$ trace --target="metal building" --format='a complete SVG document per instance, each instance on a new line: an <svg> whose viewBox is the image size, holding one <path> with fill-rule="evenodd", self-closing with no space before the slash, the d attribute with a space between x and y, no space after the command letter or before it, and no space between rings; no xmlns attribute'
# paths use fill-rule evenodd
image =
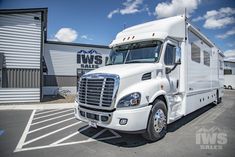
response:
<svg viewBox="0 0 235 157"><path fill-rule="evenodd" d="M54 41L48 41L45 43L44 58L45 59L44 66L44 78L43 95L57 95L59 91L66 91L70 94L75 94L77 90L78 82L80 76L89 71L99 67L104 66L107 59L109 55L110 50L108 46L98 45L81 44L71 43L66 43Z"/></svg>
<svg viewBox="0 0 235 157"><path fill-rule="evenodd" d="M47 8L39 8L35 9L24 9L4 10L0 10L0 104L8 103L31 102L38 102L42 100L44 95L57 95L59 90L68 90L72 95L76 93L78 84L77 83L80 76L85 73L91 70L105 65L110 50L108 46L84 44L66 43L55 41L47 41L46 35L47 25Z"/></svg>
<svg viewBox="0 0 235 157"><path fill-rule="evenodd" d="M47 16L47 9L43 8L38 9L29 9L7 10L0 10L0 103L29 102L39 102L42 97L42 56L44 40L46 39L45 35Z"/></svg>

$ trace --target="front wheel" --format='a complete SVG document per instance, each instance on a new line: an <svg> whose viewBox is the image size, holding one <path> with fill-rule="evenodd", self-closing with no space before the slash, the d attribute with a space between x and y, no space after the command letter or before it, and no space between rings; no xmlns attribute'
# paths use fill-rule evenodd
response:
<svg viewBox="0 0 235 157"><path fill-rule="evenodd" d="M156 141L160 139L165 136L167 127L167 111L165 103L161 100L156 100L152 107L148 123L146 131L143 135L143 137L150 141Z"/></svg>

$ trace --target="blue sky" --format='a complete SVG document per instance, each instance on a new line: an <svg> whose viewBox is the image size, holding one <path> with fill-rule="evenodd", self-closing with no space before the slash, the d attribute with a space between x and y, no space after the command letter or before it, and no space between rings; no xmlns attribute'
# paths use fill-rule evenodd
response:
<svg viewBox="0 0 235 157"><path fill-rule="evenodd" d="M184 8L187 8L190 19L201 31L223 50L228 57L235 59L235 4L234 0L169 0L165 1L161 0L101 0L0 0L0 8L3 9L31 8L48 7L48 40L58 40L72 42L108 45L114 39L116 34L124 28L145 22L183 13Z"/></svg>

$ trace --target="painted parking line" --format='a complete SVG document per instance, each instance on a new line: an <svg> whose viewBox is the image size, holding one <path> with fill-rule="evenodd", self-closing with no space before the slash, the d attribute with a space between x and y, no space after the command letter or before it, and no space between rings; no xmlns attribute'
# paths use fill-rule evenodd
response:
<svg viewBox="0 0 235 157"><path fill-rule="evenodd" d="M122 137L118 133L112 130L107 129L97 130L93 130L92 135L85 135L80 132L90 132L89 129L93 129L88 125L86 125L80 121L78 121L73 117L66 118L66 116L72 115L74 113L66 113L72 109L64 109L60 110L52 110L46 111L40 110L40 112L33 110L23 133L14 151L15 152L27 151L61 146L67 146L76 144L80 144L90 142L95 142L103 140L109 140ZM40 119L37 115L46 119L34 123L34 120ZM59 111L60 114L65 114L59 116L50 111ZM42 144L45 138L47 143ZM71 130L68 133L66 129ZM62 121L61 118L65 118ZM110 134L104 134L108 132ZM52 119L54 121L52 124ZM39 126L36 124L41 124ZM33 126L33 129L30 128ZM76 127L76 129L73 128Z"/></svg>
<svg viewBox="0 0 235 157"><path fill-rule="evenodd" d="M74 117L72 117L61 121L59 121L55 123L50 124L36 129L29 131L28 134L32 133L45 129L56 125L70 120L74 119Z"/></svg>
<svg viewBox="0 0 235 157"><path fill-rule="evenodd" d="M49 113L59 111L63 109L55 109L53 110L49 110L41 111L37 111L35 114L35 116L38 115Z"/></svg>
<svg viewBox="0 0 235 157"><path fill-rule="evenodd" d="M50 121L56 119L64 117L69 115L73 115L73 113L67 113L69 114L62 115L48 119L37 122L36 122L30 125L33 125L31 126L39 124Z"/></svg>
<svg viewBox="0 0 235 157"><path fill-rule="evenodd" d="M33 110L28 122L22 135L19 142L18 143L14 152L20 151L22 148L27 136L27 134L30 128L30 126L32 122L34 115L36 111L37 110Z"/></svg>
<svg viewBox="0 0 235 157"><path fill-rule="evenodd" d="M34 118L34 120L41 119L47 117L48 117L59 114L71 111L75 110L73 109L68 109L70 110L65 110L58 112L46 115L41 116Z"/></svg>
<svg viewBox="0 0 235 157"><path fill-rule="evenodd" d="M55 145L60 143L76 135L80 134L80 132L81 132L88 129L89 128L91 127L89 126L87 126L81 129L82 130L76 131L76 132L69 135L65 137L50 144L51 145Z"/></svg>
<svg viewBox="0 0 235 157"><path fill-rule="evenodd" d="M115 132L116 133L116 135L108 137L98 138L96 139L90 138L86 140L77 141L64 143L60 143L56 145L49 145L39 146L24 148L13 151L15 152L19 152L24 151L35 150L47 148L50 148L62 146L67 146L77 144L81 144L86 143L99 141L108 140L119 138L121 137L120 135ZM113 130L110 130L110 132L114 132ZM117 135L119 136L116 136Z"/></svg>
<svg viewBox="0 0 235 157"><path fill-rule="evenodd" d="M43 135L28 141L23 144L23 146L29 144L38 140L46 137L58 132L64 130L68 128L76 125L82 122L80 121L75 123L74 123L70 125L64 127L54 131Z"/></svg>

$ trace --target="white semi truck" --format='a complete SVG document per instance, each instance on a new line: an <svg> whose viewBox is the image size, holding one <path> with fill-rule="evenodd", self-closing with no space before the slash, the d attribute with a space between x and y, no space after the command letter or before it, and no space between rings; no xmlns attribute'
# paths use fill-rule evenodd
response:
<svg viewBox="0 0 235 157"><path fill-rule="evenodd" d="M171 123L186 115L191 113L213 102L219 103L223 94L223 55L219 49L205 36L197 29L188 22L186 17L182 15L154 21L134 26L126 29L117 34L116 38L110 45L111 51L109 60L107 66L96 69L87 73L80 78L78 93L75 103L75 117L79 120L85 122L94 127L98 126L126 132L143 133L144 137L151 141L155 141L160 139L166 134L167 124Z"/></svg>

